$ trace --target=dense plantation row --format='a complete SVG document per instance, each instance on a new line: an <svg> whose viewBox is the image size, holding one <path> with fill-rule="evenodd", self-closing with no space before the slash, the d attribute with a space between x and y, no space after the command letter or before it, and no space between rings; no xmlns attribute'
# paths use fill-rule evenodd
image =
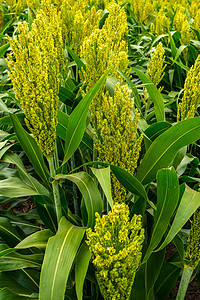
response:
<svg viewBox="0 0 200 300"><path fill-rule="evenodd" d="M143 300L188 299L186 294L191 278L199 276L200 256L200 195L199 188L200 176L199 161L200 119L199 115L200 87L200 0L133 0L129 1L77 0L0 0L0 160L0 300L26 300L30 299L51 300L99 299L112 300ZM166 247L173 244L174 254L166 256ZM176 296L173 289L175 284L179 288Z"/></svg>

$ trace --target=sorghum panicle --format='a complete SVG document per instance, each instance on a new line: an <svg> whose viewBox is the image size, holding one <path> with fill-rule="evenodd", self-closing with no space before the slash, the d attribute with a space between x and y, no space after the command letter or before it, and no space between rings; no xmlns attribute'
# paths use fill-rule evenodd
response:
<svg viewBox="0 0 200 300"><path fill-rule="evenodd" d="M128 205L116 203L108 215L104 215L101 219L100 214L96 213L96 222L94 232L90 229L87 230L87 243L92 254L93 261L96 271L96 275L101 293L105 300L129 300L131 289L133 284L135 275L140 263L142 253L141 252L142 246L144 239L144 229L142 229L141 215L134 215L130 221L129 218L129 210Z"/></svg>
<svg viewBox="0 0 200 300"><path fill-rule="evenodd" d="M193 268L193 271L197 267L200 261L200 208L198 208L194 214L192 223L188 239L187 244L187 248L186 252L185 259L189 261L189 265Z"/></svg>
<svg viewBox="0 0 200 300"><path fill-rule="evenodd" d="M162 45L161 41L157 46L150 59L149 60L147 67L147 75L151 80L154 84L156 86L159 84L162 79L164 75L164 72L166 65L164 64L165 60L165 51L162 46Z"/></svg>
<svg viewBox="0 0 200 300"><path fill-rule="evenodd" d="M60 68L63 64L62 39L60 23L60 18L55 7L47 0L42 2L42 7L33 23L30 32L27 22L18 23L19 36L13 39L9 39L13 52L15 58L8 56L8 64L11 70L10 77L12 81L16 98L20 103L24 111L26 124L46 157L50 157L54 149L56 137L57 113L58 96L60 77Z"/></svg>
<svg viewBox="0 0 200 300"><path fill-rule="evenodd" d="M200 101L200 55L199 55L196 60L194 65L192 66L187 75L184 86L184 93L181 104L180 102L178 106L177 120L180 121L194 117L196 111Z"/></svg>
<svg viewBox="0 0 200 300"><path fill-rule="evenodd" d="M99 158L101 161L116 165L124 169L133 175L137 164L141 147L142 135L138 138L137 133L137 126L139 118L139 113L135 109L135 114L133 118L133 112L134 102L131 98L131 91L127 85L120 87L118 83L115 86L114 98L110 97L108 92L102 95L102 104L97 113L97 126L98 130L95 134L95 147L99 154ZM126 198L126 190L113 175L112 178L112 190L114 202L124 202Z"/></svg>

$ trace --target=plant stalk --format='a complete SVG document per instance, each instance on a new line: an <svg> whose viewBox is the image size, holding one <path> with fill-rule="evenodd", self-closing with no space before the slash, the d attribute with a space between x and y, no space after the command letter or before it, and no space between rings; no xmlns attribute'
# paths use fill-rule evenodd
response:
<svg viewBox="0 0 200 300"><path fill-rule="evenodd" d="M59 222L62 217L62 208L60 200L60 196L59 189L58 181L56 180L55 179L52 183L53 193L55 207L56 213L58 223L59 225ZM48 159L49 166L50 170L50 174L53 179L56 175L56 172L54 162L53 155L52 157Z"/></svg>
<svg viewBox="0 0 200 300"><path fill-rule="evenodd" d="M193 274L193 270L190 266L186 265L184 265L184 267L181 280L178 292L176 299L177 300L183 300L185 299L185 295L187 291L188 286L192 275Z"/></svg>

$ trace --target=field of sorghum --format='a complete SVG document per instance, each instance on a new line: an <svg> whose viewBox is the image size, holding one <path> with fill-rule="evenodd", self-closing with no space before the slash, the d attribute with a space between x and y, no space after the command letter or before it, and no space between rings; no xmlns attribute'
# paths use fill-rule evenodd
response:
<svg viewBox="0 0 200 300"><path fill-rule="evenodd" d="M200 149L200 0L194 0L109 0L0 0L0 189L0 300L80 300L84 299L127 300L144 300L187 299L186 293L191 278L199 278L200 254L200 194L199 190L200 174L199 161ZM166 247L170 243L175 249L171 256L165 257ZM177 296L172 296L172 289L180 281Z"/></svg>

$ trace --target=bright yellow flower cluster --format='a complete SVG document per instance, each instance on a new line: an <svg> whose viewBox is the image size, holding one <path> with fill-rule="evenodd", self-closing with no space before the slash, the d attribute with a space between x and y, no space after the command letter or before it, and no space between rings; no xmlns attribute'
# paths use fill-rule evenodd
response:
<svg viewBox="0 0 200 300"><path fill-rule="evenodd" d="M138 137L137 134L137 126L139 118L139 114L136 109L134 118L132 114L134 102L131 98L131 91L127 85L120 87L118 83L115 86L114 98L110 97L108 92L102 96L102 105L97 112L97 126L98 130L95 135L95 146L98 151L100 160L112 164L117 165L122 168L133 174L137 165L137 161L139 157L139 153L141 149L142 136ZM126 198L126 191L123 187L113 175L112 180L112 191L114 202L124 202Z"/></svg>
<svg viewBox="0 0 200 300"><path fill-rule="evenodd" d="M38 144L46 157L51 156L55 146L56 135L58 95L60 78L59 72L63 63L62 36L60 24L60 18L55 7L51 5L50 0L43 0L42 7L33 23L30 32L27 22L18 23L19 36L13 39L9 39L15 58L8 56L8 64L11 70L10 77L13 84L16 98L20 103L26 116L25 120L28 128L33 134Z"/></svg>
<svg viewBox="0 0 200 300"><path fill-rule="evenodd" d="M135 275L140 263L142 253L141 252L144 236L144 229L142 229L141 215L134 215L130 221L129 218L129 210L128 205L116 203L108 215L105 215L101 218L97 212L96 216L95 233L90 229L87 230L87 243L92 254L93 261L96 271L96 275L101 293L105 300L129 300L131 290Z"/></svg>
<svg viewBox="0 0 200 300"><path fill-rule="evenodd" d="M163 7L159 12L156 18L155 23L156 24L152 23L151 26L151 30L156 36L168 33L168 29L170 26L170 21L169 19L165 14Z"/></svg>
<svg viewBox="0 0 200 300"><path fill-rule="evenodd" d="M156 86L159 84L162 79L164 75L164 72L166 65L164 64L165 60L165 51L162 46L162 45L161 41L157 46L150 59L147 65L147 75L151 80L154 84Z"/></svg>
<svg viewBox="0 0 200 300"><path fill-rule="evenodd" d="M155 8L156 2L152 2L151 0L133 0L132 3L132 8L136 18L136 20L142 23L146 24L146 23L153 17L149 15L152 14L153 14Z"/></svg>
<svg viewBox="0 0 200 300"><path fill-rule="evenodd" d="M23 10L23 9L27 7L27 5L26 0L6 0L6 5L12 13L13 12L19 12Z"/></svg>
<svg viewBox="0 0 200 300"><path fill-rule="evenodd" d="M40 1L41 0L26 0L27 7L34 9L37 9L39 5Z"/></svg>
<svg viewBox="0 0 200 300"><path fill-rule="evenodd" d="M128 48L127 43L125 39L127 35L128 31L126 20L126 14L123 8L114 2L111 2L108 7L109 11L109 16L108 16L102 29L96 29L89 37L85 39L83 44L81 48L81 57L85 59L86 63L86 71L82 70L81 75L82 80L86 82L87 86L87 90L88 92L91 88L97 81L106 71L111 70L109 76L117 78L121 78L117 70L119 69L124 72L126 71L128 64ZM94 120L97 112L102 104L101 94L99 93L100 96L95 98L91 106L92 118L93 123L97 123ZM103 86L102 90L105 88Z"/></svg>
<svg viewBox="0 0 200 300"><path fill-rule="evenodd" d="M181 39L180 41L182 45L190 45L191 34L190 27L190 26L187 20L182 24L181 33Z"/></svg>
<svg viewBox="0 0 200 300"><path fill-rule="evenodd" d="M200 28L200 9L198 9L194 19L194 21L193 25L194 29L198 30L199 32Z"/></svg>
<svg viewBox="0 0 200 300"><path fill-rule="evenodd" d="M196 60L194 65L191 68L187 75L184 86L184 94L182 100L182 102L178 105L178 109L177 120L180 121L194 117L196 111L200 101L200 55L199 55Z"/></svg>
<svg viewBox="0 0 200 300"><path fill-rule="evenodd" d="M179 31L181 32L183 24L187 21L187 16L185 12L185 9L181 7L180 6L176 13L174 19L173 23L174 27L174 29Z"/></svg>
<svg viewBox="0 0 200 300"><path fill-rule="evenodd" d="M69 0L63 0L60 8L62 21L63 33L64 38L67 39L67 44L73 43L73 48L76 54L80 55L80 48L83 42L83 40L91 34L95 28L98 28L102 10L97 10L94 6L90 8L88 0L79 0L75 1Z"/></svg>
<svg viewBox="0 0 200 300"><path fill-rule="evenodd" d="M190 231L187 243L187 248L186 252L185 259L189 261L189 265L195 270L198 265L198 264L200 261L200 209L197 209L195 213L194 212L193 220Z"/></svg>

